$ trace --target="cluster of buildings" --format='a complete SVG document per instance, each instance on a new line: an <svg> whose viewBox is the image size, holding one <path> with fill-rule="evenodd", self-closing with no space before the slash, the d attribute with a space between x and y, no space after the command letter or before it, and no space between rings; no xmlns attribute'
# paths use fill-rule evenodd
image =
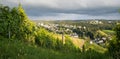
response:
<svg viewBox="0 0 120 59"><path fill-rule="evenodd" d="M73 25L63 24L47 23L44 23L40 22L42 23L37 23L37 25L45 28L48 30L53 31L51 32L62 34L62 33L66 33L72 37L79 38L78 34L74 32L73 33L73 29L79 28L80 29L87 29L87 27L83 26L78 25L80 26ZM102 44L106 42L105 41L108 39L105 37L101 37L103 38L96 38L90 42L94 42L98 44ZM102 21L94 20L93 21L89 21L90 24L103 24L103 22ZM113 23L110 21L108 21L108 23Z"/></svg>
<svg viewBox="0 0 120 59"><path fill-rule="evenodd" d="M94 20L89 22L91 23L89 24L103 24L103 22L102 21Z"/></svg>
<svg viewBox="0 0 120 59"><path fill-rule="evenodd" d="M58 33L62 33L62 32L66 33L72 37L78 38L79 37L77 33L73 33L73 30L71 29L80 28L87 28L84 26L85 27L73 25L61 24L63 25L57 24L48 24L42 23L38 23L38 27L39 26L43 27L53 32Z"/></svg>

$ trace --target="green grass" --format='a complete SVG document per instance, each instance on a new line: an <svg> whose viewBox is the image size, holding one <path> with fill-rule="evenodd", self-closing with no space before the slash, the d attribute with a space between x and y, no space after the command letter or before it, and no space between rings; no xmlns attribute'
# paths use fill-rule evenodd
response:
<svg viewBox="0 0 120 59"><path fill-rule="evenodd" d="M94 43L92 44L88 43L90 42L85 42L85 46L87 50L90 48L96 51L101 53L105 53L107 50L107 49L100 46Z"/></svg>
<svg viewBox="0 0 120 59"><path fill-rule="evenodd" d="M64 52L56 50L49 49L47 48L43 48L39 47L34 44L30 44L23 42L19 40L15 40L14 38L14 40L8 39L1 37L0 38L0 59L109 59L107 55L102 53L97 52L93 50L90 50L89 52L89 50L85 52L80 52L82 53L78 52L79 53L73 52Z"/></svg>
<svg viewBox="0 0 120 59"><path fill-rule="evenodd" d="M115 33L115 31L111 30L101 30L107 34L112 35L116 34Z"/></svg>
<svg viewBox="0 0 120 59"><path fill-rule="evenodd" d="M109 35L104 32L100 30L96 31L102 36L107 36Z"/></svg>
<svg viewBox="0 0 120 59"><path fill-rule="evenodd" d="M53 50L51 49L49 49L38 47L37 46L25 43L21 42L23 41L14 40L10 40L3 38L4 39L0 39L0 59L77 59L79 57L79 53L72 53L74 52L66 53L62 52Z"/></svg>

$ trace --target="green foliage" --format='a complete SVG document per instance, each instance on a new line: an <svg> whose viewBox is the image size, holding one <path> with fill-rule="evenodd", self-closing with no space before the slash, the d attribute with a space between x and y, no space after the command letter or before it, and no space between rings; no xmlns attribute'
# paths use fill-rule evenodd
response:
<svg viewBox="0 0 120 59"><path fill-rule="evenodd" d="M44 48L40 47L38 47L35 45L27 44L20 40L11 40L13 39L8 40L8 39L1 36L0 37L0 59L112 59L108 54L104 54L97 52L93 50L89 50L83 53L84 52L79 53L73 52L65 52L57 51L53 49Z"/></svg>
<svg viewBox="0 0 120 59"><path fill-rule="evenodd" d="M35 40L36 44L42 47L46 48L50 48L56 50L61 50L62 51L63 50L65 52L71 52L69 51L73 52L71 51L77 51L80 49L77 50L77 49L71 41L69 37L66 36L65 39L65 44L63 44L62 40L61 40L57 38L53 38L55 37L51 34L53 33L50 33L46 30L42 28L40 28L37 32L37 34Z"/></svg>
<svg viewBox="0 0 120 59"><path fill-rule="evenodd" d="M9 11L11 11L8 9L11 9L7 6L0 6L0 34L4 36L7 35L7 32L9 24L10 19L11 19L10 15L11 15Z"/></svg>
<svg viewBox="0 0 120 59"><path fill-rule="evenodd" d="M72 51L76 52L80 52L80 50L77 46L76 48L75 46L71 40L69 36L65 36L65 43L63 49L64 47L65 52L69 52Z"/></svg>
<svg viewBox="0 0 120 59"><path fill-rule="evenodd" d="M109 30L101 30L104 32L109 35L115 35L115 31Z"/></svg>
<svg viewBox="0 0 120 59"><path fill-rule="evenodd" d="M56 43L55 45L56 41L54 37L53 39L53 36L49 33L47 32L49 31L44 30L46 29L40 28L37 32L37 34L35 40L36 44L38 44L38 45L43 47L46 48L55 48L55 47Z"/></svg>
<svg viewBox="0 0 120 59"><path fill-rule="evenodd" d="M66 42L64 45L62 44L63 42L57 38L54 38L54 36L46 30L42 28L38 29L36 29L35 24L28 19L27 15L26 15L24 10L20 4L18 7L10 8L7 6L2 6L0 10L1 11L0 15L1 13L0 28L1 32L0 32L2 36L6 37L11 36L9 37L14 39L16 38L20 40L22 40L26 42L30 42L34 43L34 40L36 44L42 47L47 48L58 50L62 50L65 49L65 51L72 51L74 47L71 41L69 40L67 40L69 38L66 38Z"/></svg>
<svg viewBox="0 0 120 59"><path fill-rule="evenodd" d="M118 41L119 40L120 41L120 24L117 24L117 25L114 29L116 33L116 37ZM120 43L120 42L119 42L119 43Z"/></svg>
<svg viewBox="0 0 120 59"><path fill-rule="evenodd" d="M21 39L25 41L31 41L29 42L33 41L31 42L35 41L33 40L34 38L33 34L34 36L35 27L34 23L30 21L24 11L24 10L20 4L18 7L10 8L7 6L1 6L0 9L0 35L4 36L5 37L11 36L10 37L10 38L14 38Z"/></svg>
<svg viewBox="0 0 120 59"><path fill-rule="evenodd" d="M90 44L90 41L86 41L85 44L85 49L87 50L91 49L98 52L103 53L106 51L106 48L104 48L94 43Z"/></svg>
<svg viewBox="0 0 120 59"><path fill-rule="evenodd" d="M97 31L95 36L100 38L103 37L107 37L108 35L102 31L100 30Z"/></svg>
<svg viewBox="0 0 120 59"><path fill-rule="evenodd" d="M59 39L54 37L53 35L46 30L42 28L35 29L37 28L34 23L29 20L24 10L20 4L18 7L10 8L7 6L2 6L1 4L0 9L0 59L81 59L88 59L89 57L93 59L101 59L100 56L103 59L106 59L106 56L103 56L105 55L98 52L95 52L90 50L92 52L87 51L84 53L81 52L79 48L75 47L71 40L67 35L65 38L65 44L63 44L62 40ZM35 40L35 44L33 44L34 42ZM25 43L27 42L31 42L29 43ZM8 39L9 36L9 41ZM93 55L95 56L90 56ZM25 42L23 42L24 40Z"/></svg>
<svg viewBox="0 0 120 59"><path fill-rule="evenodd" d="M116 25L116 27L114 29L116 33L116 37L115 37L110 41L109 48L108 46L109 51L113 57L115 59L120 59L120 24Z"/></svg>

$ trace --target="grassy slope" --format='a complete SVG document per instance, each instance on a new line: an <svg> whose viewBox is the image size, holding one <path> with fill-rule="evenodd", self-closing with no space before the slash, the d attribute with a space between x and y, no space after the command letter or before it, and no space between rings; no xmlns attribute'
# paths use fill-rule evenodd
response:
<svg viewBox="0 0 120 59"><path fill-rule="evenodd" d="M69 36L73 43L74 44L76 45L74 46L81 48L83 46L84 42L84 40L82 39L71 37ZM57 38L62 39L62 35L58 34L53 34L55 38ZM65 36L66 36L66 35L65 34ZM68 36L68 35L67 34L67 36Z"/></svg>
<svg viewBox="0 0 120 59"><path fill-rule="evenodd" d="M106 49L96 44L95 43L91 44L82 39L71 37L70 37L72 41L75 45L76 46L82 48L83 44L84 45L86 46L86 50L87 49L91 48L97 51L102 53L106 51ZM53 36L60 38L58 39L63 39L61 37L63 36L59 34L57 34Z"/></svg>
<svg viewBox="0 0 120 59"><path fill-rule="evenodd" d="M101 35L104 36L108 36L106 33L100 30L96 31Z"/></svg>
<svg viewBox="0 0 120 59"><path fill-rule="evenodd" d="M108 59L108 56L104 55L106 54L96 52L94 51L88 51L84 53L81 53L69 52L70 53L66 52L57 51L50 49L49 49L38 47L37 46L33 44L33 45L27 43L21 42L23 41L13 40L9 40L5 38L0 37L0 59L91 59L89 58L94 59Z"/></svg>
<svg viewBox="0 0 120 59"><path fill-rule="evenodd" d="M77 53L69 52L71 53L66 53L58 51L57 51L50 49L49 49L38 47L34 45L29 44L29 45L17 40L10 40L3 38L1 39L0 40L0 59L10 59L8 58L13 59L75 59L79 58L79 54Z"/></svg>
<svg viewBox="0 0 120 59"><path fill-rule="evenodd" d="M115 33L115 32L111 30L101 30L107 34L112 35L116 34Z"/></svg>
<svg viewBox="0 0 120 59"><path fill-rule="evenodd" d="M86 49L89 49L90 48L98 52L103 53L107 51L108 50L94 43L92 44L88 43L90 42L85 42Z"/></svg>

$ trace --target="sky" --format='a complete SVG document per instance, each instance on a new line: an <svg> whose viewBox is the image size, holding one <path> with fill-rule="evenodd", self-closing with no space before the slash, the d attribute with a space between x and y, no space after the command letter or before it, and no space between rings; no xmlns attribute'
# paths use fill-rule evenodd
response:
<svg viewBox="0 0 120 59"><path fill-rule="evenodd" d="M0 0L0 3L4 5L9 5L7 6L13 7L18 6L19 3L21 3L23 7L25 10L25 11L30 19L35 20L81 20L82 18L82 20L86 19L84 20L89 19L100 19L113 20L115 19L120 20L120 0Z"/></svg>

